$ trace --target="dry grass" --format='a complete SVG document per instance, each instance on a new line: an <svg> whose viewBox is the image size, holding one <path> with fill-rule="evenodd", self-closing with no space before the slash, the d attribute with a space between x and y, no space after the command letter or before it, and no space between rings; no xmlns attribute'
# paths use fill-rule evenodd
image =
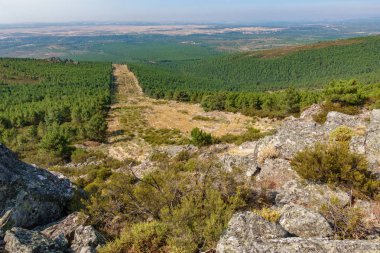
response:
<svg viewBox="0 0 380 253"><path fill-rule="evenodd" d="M117 89L116 95L108 117L109 144L105 145L105 149L110 156L119 160L123 160L132 157L140 161L148 157L154 145L171 144L178 144L185 143L192 129L199 128L217 137L223 136L227 134L240 135L247 131L247 128L252 127L264 131L273 130L278 122L268 119L253 119L245 115L225 112L206 112L197 104L183 103L174 101L158 100L144 96L136 78L126 65L114 65L114 74L116 79Z"/></svg>

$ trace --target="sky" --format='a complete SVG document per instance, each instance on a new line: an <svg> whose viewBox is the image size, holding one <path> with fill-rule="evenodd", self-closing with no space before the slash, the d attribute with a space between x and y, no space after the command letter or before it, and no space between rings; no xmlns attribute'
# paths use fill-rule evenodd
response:
<svg viewBox="0 0 380 253"><path fill-rule="evenodd" d="M142 22L191 22L195 23L210 22L233 23L247 23L277 21L312 21L354 19L380 16L380 0L262 0L0 0L0 23L6 24L15 23L38 23L61 22L92 21L105 22L109 21Z"/></svg>

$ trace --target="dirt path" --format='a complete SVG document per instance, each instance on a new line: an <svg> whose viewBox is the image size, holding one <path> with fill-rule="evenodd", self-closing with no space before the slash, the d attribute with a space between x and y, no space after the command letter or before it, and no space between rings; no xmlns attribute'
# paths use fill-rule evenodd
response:
<svg viewBox="0 0 380 253"><path fill-rule="evenodd" d="M141 161L145 159L150 154L153 149L152 145L144 141L144 135L155 130L178 130L183 137L187 138L190 132L193 128L198 127L210 133L215 136L221 136L227 134L233 134L237 135L243 133L249 127L254 127L263 130L272 130L275 124L272 120L266 119L253 120L253 118L239 114L223 112L206 112L197 104L182 103L174 101L158 100L149 98L144 95L136 77L128 68L126 65L113 64L116 87L116 91L115 100L111 108L108 119L108 129L109 135L108 142L105 146L106 151L110 156L119 160L123 160L130 158Z"/></svg>

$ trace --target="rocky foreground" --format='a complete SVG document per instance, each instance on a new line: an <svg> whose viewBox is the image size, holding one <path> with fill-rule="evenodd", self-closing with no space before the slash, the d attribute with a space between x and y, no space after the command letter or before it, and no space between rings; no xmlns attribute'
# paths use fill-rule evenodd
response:
<svg viewBox="0 0 380 253"><path fill-rule="evenodd" d="M332 131L341 126L347 126L357 133L350 142L350 148L357 153L366 155L371 169L375 174L380 175L380 110L368 111L356 116L350 116L335 112L328 113L326 124L318 124L312 120L312 115L319 112L319 106L314 106L302 114L301 118L288 118L275 134L254 142L245 143L237 147L229 145L215 145L201 155L216 155L225 171L240 168L246 178L254 177L258 187L266 188L266 194L273 204L270 210L274 210L280 215L276 222L272 222L253 212L240 212L235 214L229 223L228 228L220 239L216 249L218 253L284 252L380 252L380 202L368 199L353 199L351 195L345 191L325 185L307 182L299 177L290 165L290 161L296 153L318 142L327 142ZM77 189L66 179L22 162L8 149L0 144L0 251L13 252L70 252L81 253L96 252L96 248L105 242L103 236L91 226L86 225L86 218L83 214L75 213L69 214L69 205ZM337 198L342 204L360 208L363 212L363 219L371 230L367 237L361 240L336 240L332 225L320 212L321 205L328 203L333 198ZM191 146L158 147L170 156L174 156L183 150L195 152L198 148ZM151 168L152 163L147 160L138 166L140 170Z"/></svg>
<svg viewBox="0 0 380 253"><path fill-rule="evenodd" d="M356 116L350 116L335 112L328 113L326 124L318 124L312 120L312 115L318 112L319 107L315 106L304 112L300 119L292 118L285 121L275 135L267 137L256 142L246 143L240 146L238 154L223 154L219 157L227 170L235 166L244 167L248 177L254 175L258 182L271 182L270 194L273 198L274 205L272 209L277 211L281 215L278 223L271 223L255 213L249 212L238 213L234 215L227 230L218 243L217 252L221 253L232 252L241 253L264 252L380 252L380 206L378 201L356 200L352 204L352 197L346 192L323 185L304 182L290 166L290 160L296 152L304 149L317 142L327 142L331 132L338 127L345 126L352 128L359 134L352 138L350 145L352 151L366 155L372 171L379 176L380 172L380 110L375 110ZM333 232L329 223L318 211L322 204L327 203L334 197L346 205L352 205L363 210L364 219L373 232L367 240L334 240ZM269 157L265 155L269 146L271 150Z"/></svg>
<svg viewBox="0 0 380 253"><path fill-rule="evenodd" d="M68 212L69 204L73 197L76 190L69 180L57 176L47 171L24 163L18 160L16 156L8 149L0 144L0 252L21 253L58 253L62 252L87 253L95 252L98 245L105 242L104 238L91 226L85 226L86 217L81 217L77 212L66 217Z"/></svg>
<svg viewBox="0 0 380 253"><path fill-rule="evenodd" d="M345 126L353 130L357 133L350 142L350 147L353 152L365 155L369 163L369 169L380 178L380 110L366 111L359 115L352 116L330 111L324 124L318 124L313 120L313 116L321 111L320 106L316 105L303 112L300 118L291 117L285 120L275 134L254 142L248 142L234 148L228 145L217 145L212 147L204 155L217 155L224 169L231 171L236 167L245 172L245 178L254 177L258 186L266 187L266 196L274 202L271 209L279 213L280 217L278 223L273 223L252 212L244 212L235 214L229 223L229 227L220 239L216 251L220 253L280 252L380 252L380 205L379 201L355 199L347 192L327 185L308 182L304 180L291 168L290 161L296 153L309 147L318 142L328 142L330 134L339 127ZM323 204L327 204L334 198L338 199L344 206L356 207L362 209L363 219L371 230L370 235L364 240L336 240L332 226L320 213L320 209ZM162 149L170 155L174 156L183 149L192 152L193 146Z"/></svg>
<svg viewBox="0 0 380 253"><path fill-rule="evenodd" d="M295 252L299 253L330 252L340 252L375 253L380 251L380 241L368 240L330 240L326 238L332 232L326 220L317 213L311 213L299 206L289 206L287 212L283 215L279 224L275 224L268 221L256 214L249 212L235 214L229 224L229 228L218 243L216 251L220 253L244 253L265 252L282 253ZM290 214L294 218L287 218Z"/></svg>

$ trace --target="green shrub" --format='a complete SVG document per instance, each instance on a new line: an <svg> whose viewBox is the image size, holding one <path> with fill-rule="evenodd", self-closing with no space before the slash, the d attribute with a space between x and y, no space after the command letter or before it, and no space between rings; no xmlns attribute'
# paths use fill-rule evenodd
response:
<svg viewBox="0 0 380 253"><path fill-rule="evenodd" d="M158 169L140 178L132 174L128 175L124 173L114 173L105 180L100 180L97 175L91 183L84 188L92 195L86 203L86 210L90 217L90 223L110 236L115 235L115 219L118 224L126 224L126 230L120 237L103 248L101 252L189 252L204 251L215 248L216 244L234 212L246 205L234 176L220 169L213 159L206 159L192 158L185 162L173 158L157 164Z"/></svg>
<svg viewBox="0 0 380 253"><path fill-rule="evenodd" d="M349 81L336 81L332 82L328 85L326 87L324 91L327 100L333 103L338 103L346 105L360 105L364 103L367 97L361 92L361 88L363 85L359 83L355 80L351 80Z"/></svg>
<svg viewBox="0 0 380 253"><path fill-rule="evenodd" d="M98 114L93 115L86 125L86 130L85 128L87 138L94 141L98 141L101 142L105 140L106 138L107 126L107 122L105 118L101 113L96 113Z"/></svg>
<svg viewBox="0 0 380 253"><path fill-rule="evenodd" d="M74 163L83 163L87 161L90 156L91 158L91 154L87 151L86 150L77 148L78 149L75 149L71 155L71 161Z"/></svg>
<svg viewBox="0 0 380 253"><path fill-rule="evenodd" d="M222 194L218 189L206 188L202 191L194 190L180 201L182 202L170 213L168 209L162 209L163 220L170 226L171 233L168 239L168 245L171 251L176 252L197 252L201 249L212 249L216 244L222 233L226 228L228 223L239 204L240 199L234 196L224 201Z"/></svg>
<svg viewBox="0 0 380 253"><path fill-rule="evenodd" d="M365 226L362 218L363 216L362 211L358 208L352 207L344 204L337 198L333 198L327 203L322 205L320 209L321 214L329 221L333 228L336 239L363 239L367 236L368 232Z"/></svg>
<svg viewBox="0 0 380 253"><path fill-rule="evenodd" d="M199 147L204 146L211 145L212 143L212 138L211 134L207 133L203 131L198 128L194 128L191 132L191 136L192 142L193 144Z"/></svg>
<svg viewBox="0 0 380 253"><path fill-rule="evenodd" d="M357 154L351 152L347 143L336 142L336 143L323 144L319 143L312 147L300 152L295 155L291 162L292 167L301 177L319 183L326 183L352 189L374 198L379 192L380 188L380 181L376 180L375 176L367 169L368 165L365 156Z"/></svg>
<svg viewBox="0 0 380 253"><path fill-rule="evenodd" d="M355 131L350 128L346 126L341 126L337 128L330 133L330 140L332 141L343 142L347 142L351 140L354 135L355 137Z"/></svg>
<svg viewBox="0 0 380 253"><path fill-rule="evenodd" d="M122 233L121 237L110 243L105 246L99 250L99 253L153 253L168 252L165 248L168 230L165 224L155 221L152 222L140 223L135 224L128 228Z"/></svg>
<svg viewBox="0 0 380 253"><path fill-rule="evenodd" d="M297 90L293 87L287 89L285 94L286 106L286 112L289 113L299 113L300 111L300 105L301 99L300 95Z"/></svg>
<svg viewBox="0 0 380 253"><path fill-rule="evenodd" d="M42 139L40 145L41 149L45 151L50 152L55 155L61 157L66 158L70 157L71 150L69 146L69 142L68 138L64 135L63 135L59 126L55 124L47 131L47 132Z"/></svg>

